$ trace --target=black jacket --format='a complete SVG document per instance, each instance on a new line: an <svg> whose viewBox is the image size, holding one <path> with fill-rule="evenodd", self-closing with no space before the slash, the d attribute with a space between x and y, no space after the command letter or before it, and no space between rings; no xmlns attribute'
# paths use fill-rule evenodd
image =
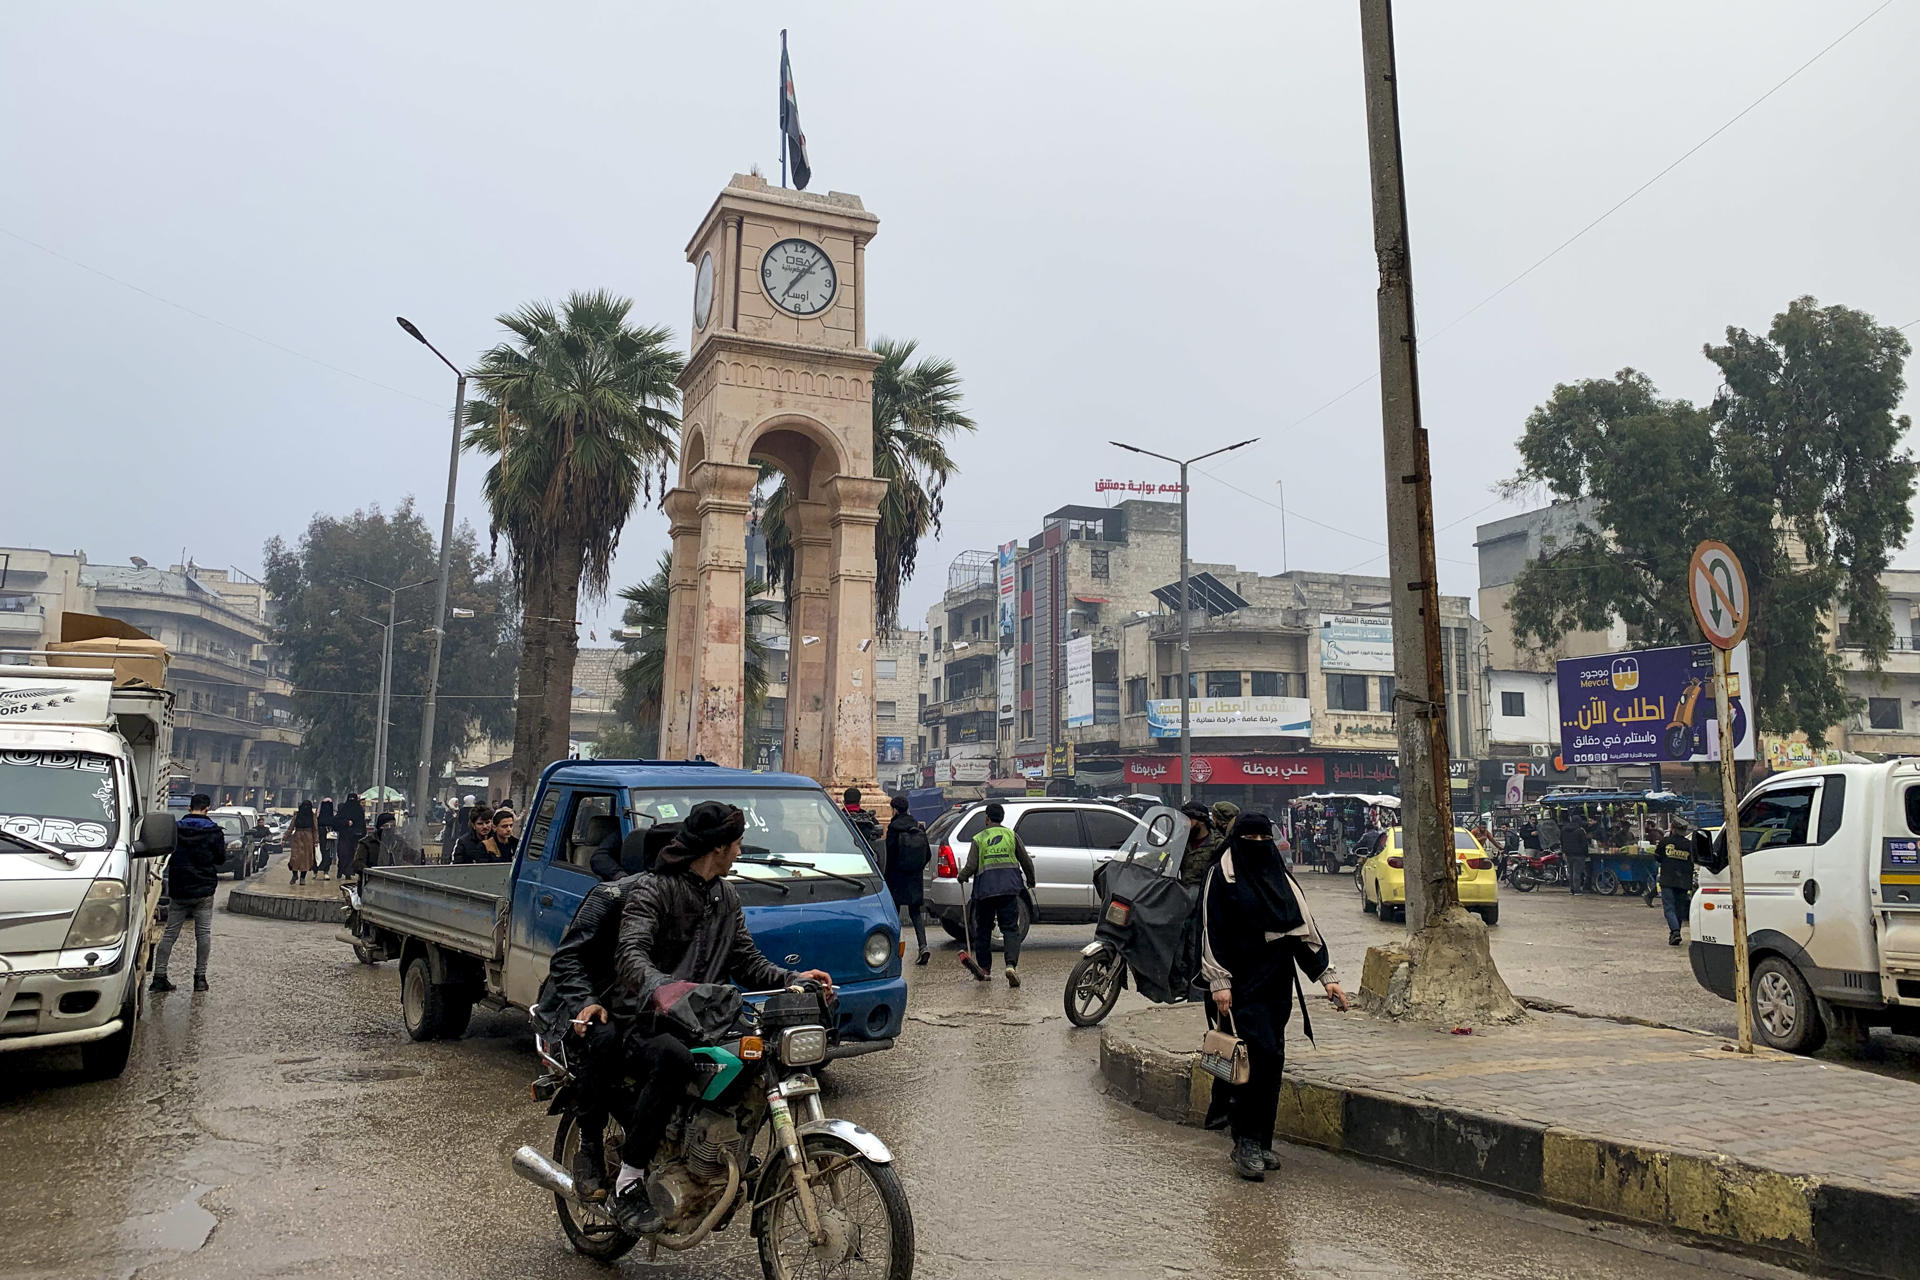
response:
<svg viewBox="0 0 1920 1280"><path fill-rule="evenodd" d="M1561 832L1561 844L1564 855L1569 858L1590 856L1591 840L1590 834L1583 823L1574 822L1563 825Z"/></svg>
<svg viewBox="0 0 1920 1280"><path fill-rule="evenodd" d="M541 1021L554 1034L565 1035L571 1020L584 1007L598 1002L618 1021L630 1020L636 1011L632 995L619 983L616 959L625 897L636 881L631 877L597 885L586 895L550 959L549 974L537 998Z"/></svg>
<svg viewBox="0 0 1920 1280"><path fill-rule="evenodd" d="M175 849L168 862L167 884L170 897L179 900L194 900L213 896L220 868L226 861L227 843L222 829L206 815L190 813L177 822Z"/></svg>
<svg viewBox="0 0 1920 1280"><path fill-rule="evenodd" d="M1656 845L1655 851L1659 866L1659 887L1688 891L1694 887L1695 872L1691 857L1691 840L1688 835L1663 835Z"/></svg>
<svg viewBox="0 0 1920 1280"><path fill-rule="evenodd" d="M453 851L453 862L458 863L491 863L511 860L511 853L503 847L501 854L497 857L488 850L483 840L470 830L455 845Z"/></svg>
<svg viewBox="0 0 1920 1280"><path fill-rule="evenodd" d="M643 1010L654 989L668 981L710 983L731 980L752 991L783 987L796 978L797 973L774 964L758 950L746 926L738 894L723 876L705 882L686 869L691 860L676 846L669 846L660 857L659 868L631 878L623 900L616 963L623 995Z"/></svg>
<svg viewBox="0 0 1920 1280"><path fill-rule="evenodd" d="M864 809L843 810L856 829L869 846L870 850L876 854L882 853L885 841L883 830L874 814Z"/></svg>

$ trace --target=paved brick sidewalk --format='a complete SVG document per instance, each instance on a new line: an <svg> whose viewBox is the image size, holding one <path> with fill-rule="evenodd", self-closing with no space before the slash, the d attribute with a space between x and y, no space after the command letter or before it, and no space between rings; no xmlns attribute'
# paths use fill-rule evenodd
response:
<svg viewBox="0 0 1920 1280"><path fill-rule="evenodd" d="M1536 1013L1523 1025L1474 1029L1470 1035L1332 1010L1316 1000L1314 1048L1292 1026L1279 1129L1292 1139L1380 1158L1614 1216L1661 1224L1861 1275L1920 1275L1920 1085L1800 1057L1762 1052L1745 1061L1713 1037L1563 1014ZM1211 1081L1191 1063L1202 1025L1198 1009L1176 1006L1121 1015L1102 1036L1102 1072L1112 1090L1151 1111L1192 1124L1202 1111Z"/></svg>

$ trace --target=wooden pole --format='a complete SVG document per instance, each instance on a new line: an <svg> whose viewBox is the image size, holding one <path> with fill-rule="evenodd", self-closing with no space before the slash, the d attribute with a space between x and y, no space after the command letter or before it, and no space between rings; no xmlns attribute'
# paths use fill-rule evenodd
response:
<svg viewBox="0 0 1920 1280"><path fill-rule="evenodd" d="M1406 922L1409 933L1421 930L1429 917L1457 905L1438 587L1427 436L1420 418L1413 302L1390 0L1361 0L1360 9L1376 254L1379 262L1378 314L1390 584L1396 673L1395 712L1405 828L1412 859L1406 878Z"/></svg>
<svg viewBox="0 0 1920 1280"><path fill-rule="evenodd" d="M1740 839L1733 725L1729 651L1715 646L1719 760L1725 816L1723 830L1727 850L1733 914L1734 981L1739 1052L1749 1055L1753 1052L1749 955L1742 844Z"/></svg>

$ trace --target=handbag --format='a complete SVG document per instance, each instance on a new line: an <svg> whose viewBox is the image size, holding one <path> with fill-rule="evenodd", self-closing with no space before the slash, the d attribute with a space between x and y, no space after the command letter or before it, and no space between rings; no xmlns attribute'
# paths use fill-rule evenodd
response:
<svg viewBox="0 0 1920 1280"><path fill-rule="evenodd" d="M1227 1029L1210 1028L1204 1033L1199 1050L1199 1065L1209 1074L1230 1085L1238 1086L1247 1083L1250 1073L1250 1061L1246 1044L1233 1029L1231 1010L1222 1015Z"/></svg>

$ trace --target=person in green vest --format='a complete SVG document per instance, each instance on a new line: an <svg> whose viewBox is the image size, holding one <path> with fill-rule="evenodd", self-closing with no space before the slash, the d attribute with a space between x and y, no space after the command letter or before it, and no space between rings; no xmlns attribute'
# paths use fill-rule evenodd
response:
<svg viewBox="0 0 1920 1280"><path fill-rule="evenodd" d="M1005 807L995 801L984 808L988 825L972 838L969 853L956 878L963 884L972 880L972 894L967 913L969 948L961 953L961 963L979 981L989 981L992 962L992 930L996 921L1000 926L1005 954L1007 982L1014 989L1021 985L1017 969L1020 945L1019 909L1022 887L1031 889L1036 883L1034 863L1018 835L1003 824Z"/></svg>

